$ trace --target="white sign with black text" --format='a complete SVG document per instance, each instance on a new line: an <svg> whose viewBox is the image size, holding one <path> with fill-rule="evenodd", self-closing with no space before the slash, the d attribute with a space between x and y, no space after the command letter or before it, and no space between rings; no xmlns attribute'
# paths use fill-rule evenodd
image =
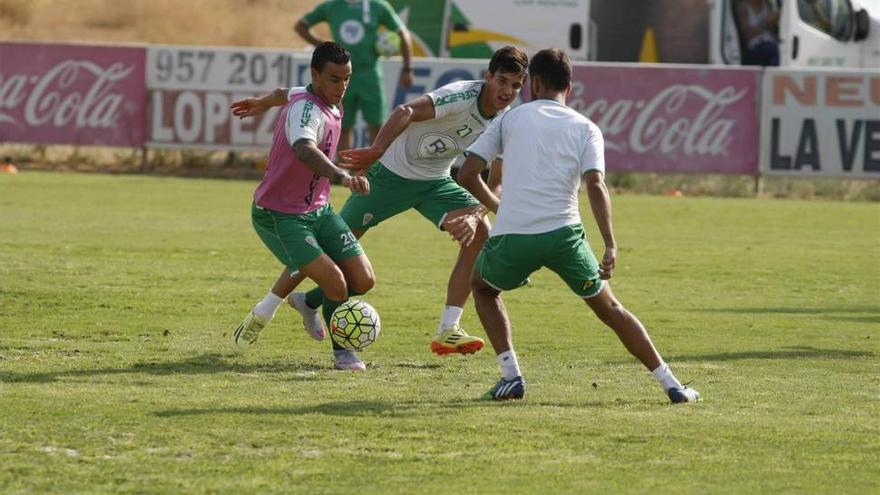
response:
<svg viewBox="0 0 880 495"><path fill-rule="evenodd" d="M825 176L860 178L880 178L880 70L799 70L767 69L764 75L761 135L761 173L772 175Z"/></svg>
<svg viewBox="0 0 880 495"><path fill-rule="evenodd" d="M270 146L278 109L273 109L257 119L233 119L230 110L231 103L238 99L263 94L277 88L304 85L310 81L309 56L286 50L214 47L152 45L147 50L147 86L149 95L148 142L151 147L183 147L252 150L262 150Z"/></svg>
<svg viewBox="0 0 880 495"><path fill-rule="evenodd" d="M304 86L310 82L310 55L283 50L222 47L151 45L147 53L147 87L149 95L148 146L216 149L265 150L271 145L278 109L273 109L257 119L233 119L229 108L232 102L245 97L261 95L279 87ZM419 60L414 63L413 86L405 88L399 86L401 63L399 59L382 60L386 100L390 110L397 105L415 98L438 87L457 80L483 78L489 61L455 60ZM366 126L359 117L354 128L353 145L366 146L369 140Z"/></svg>

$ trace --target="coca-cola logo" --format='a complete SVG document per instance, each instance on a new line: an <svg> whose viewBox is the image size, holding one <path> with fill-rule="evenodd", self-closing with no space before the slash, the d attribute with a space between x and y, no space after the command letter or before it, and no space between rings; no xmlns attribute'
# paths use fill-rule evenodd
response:
<svg viewBox="0 0 880 495"><path fill-rule="evenodd" d="M724 156L728 155L737 116L724 117L725 111L747 94L747 88L739 89L729 86L716 91L694 84L673 84L645 99L599 98L587 101L584 96L584 84L576 81L568 105L594 121L603 132L606 148L613 151L643 154L652 152L669 153L682 153L688 156Z"/></svg>
<svg viewBox="0 0 880 495"><path fill-rule="evenodd" d="M73 126L77 128L106 129L115 127L119 122L125 98L123 94L113 91L116 83L128 77L135 68L119 62L103 67L90 61L78 60L67 60L57 64L41 75L21 73L5 74L0 73L0 124L22 125L19 118L27 125L33 127L49 125L56 127Z"/></svg>

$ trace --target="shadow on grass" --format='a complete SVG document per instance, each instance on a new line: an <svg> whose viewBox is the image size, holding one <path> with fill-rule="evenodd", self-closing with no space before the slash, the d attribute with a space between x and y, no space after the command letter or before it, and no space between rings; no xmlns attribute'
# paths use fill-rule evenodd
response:
<svg viewBox="0 0 880 495"><path fill-rule="evenodd" d="M779 314L802 315L821 315L831 317L831 315L849 314L853 315L862 314L873 314L875 318L880 318L880 306L843 306L839 307L826 307L822 308L812 307L740 307L718 308L693 308L692 311L715 313L759 314Z"/></svg>
<svg viewBox="0 0 880 495"><path fill-rule="evenodd" d="M209 353L178 361L168 361L164 362L152 361L136 363L129 367L87 369L83 369L30 373L0 372L0 382L7 383L49 383L61 378L102 376L106 375L129 374L171 375L179 374L188 375L223 373L238 373L242 374L259 373L289 373L326 370L330 369L311 364L291 362L280 362L245 364L227 361L224 355L216 353ZM316 380L318 376L295 376L290 379L303 380Z"/></svg>
<svg viewBox="0 0 880 495"><path fill-rule="evenodd" d="M433 369L442 368L443 366L439 364L433 363L427 363L405 362L401 362L390 365L393 367L398 368L421 369Z"/></svg>
<svg viewBox="0 0 880 495"><path fill-rule="evenodd" d="M160 417L195 416L213 414L281 415L304 415L315 414L335 416L412 416L420 412L425 415L431 415L448 410L459 410L463 408L479 406L480 402L472 401L425 402L405 401L379 401L356 400L350 401L332 402L310 406L292 407L269 407L257 406L235 407L222 407L198 409L173 409L158 411L153 414Z"/></svg>
<svg viewBox="0 0 880 495"><path fill-rule="evenodd" d="M836 321L855 323L880 324L880 315L876 316L825 316L824 319Z"/></svg>
<svg viewBox="0 0 880 495"><path fill-rule="evenodd" d="M611 402L616 405L630 403L619 399L604 402L594 401L575 403L520 401L497 402L472 398L470 399L454 399L438 401L402 401L398 400L380 401L369 401L363 400L332 402L309 406L295 407L263 407L259 406L237 407L224 407L193 409L171 409L157 411L152 414L158 417L168 418L217 414L276 415L303 415L318 414L327 416L392 417L435 416L439 413L459 414L465 409L486 409L502 407L579 408L607 408Z"/></svg>
<svg viewBox="0 0 880 495"><path fill-rule="evenodd" d="M781 350L726 352L709 354L685 355L672 355L670 361L678 362L689 361L728 361L754 359L764 360L791 359L855 359L875 356L875 352L837 349L824 349L807 346L800 346L796 347L786 347Z"/></svg>

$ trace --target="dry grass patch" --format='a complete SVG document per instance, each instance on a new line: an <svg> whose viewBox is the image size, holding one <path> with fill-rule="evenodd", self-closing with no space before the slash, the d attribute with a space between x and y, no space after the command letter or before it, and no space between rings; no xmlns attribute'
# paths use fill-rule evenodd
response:
<svg viewBox="0 0 880 495"><path fill-rule="evenodd" d="M0 24L8 24L14 26L21 26L26 25L30 22L31 14L31 4L26 0L0 0Z"/></svg>
<svg viewBox="0 0 880 495"><path fill-rule="evenodd" d="M0 0L0 40L28 40L78 42L141 42L148 43L255 46L302 48L306 44L292 30L297 19L317 5L320 0L298 0L294 2L278 0L153 0L146 2L135 0ZM322 27L321 36L329 36L327 30Z"/></svg>

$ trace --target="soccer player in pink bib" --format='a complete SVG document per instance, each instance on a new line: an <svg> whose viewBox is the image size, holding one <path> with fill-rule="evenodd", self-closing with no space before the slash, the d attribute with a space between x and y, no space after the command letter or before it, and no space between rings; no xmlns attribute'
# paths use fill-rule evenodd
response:
<svg viewBox="0 0 880 495"><path fill-rule="evenodd" d="M350 170L365 171L372 191L368 196L353 192L339 213L357 238L382 222L411 209L416 210L439 229L448 233L462 244L447 285L446 300L430 348L437 355L475 353L484 347L483 340L464 331L460 324L464 305L470 294L470 277L474 262L487 235L489 223L475 198L456 183L449 171L459 154L496 120L503 117L517 97L525 79L528 57L517 47L507 46L496 51L488 65L488 71L483 80L457 81L447 84L396 108L370 147L340 152L342 166ZM306 330L312 334L321 333L320 320L312 316L322 304L323 298L320 287L305 293L291 291L304 279L301 275L283 273L273 288L273 298L288 295L289 304L301 313Z"/></svg>
<svg viewBox="0 0 880 495"><path fill-rule="evenodd" d="M324 322L328 323L333 311L351 295L366 293L374 284L373 269L357 239L343 220L334 212L329 203L330 179L338 181L353 192L369 194L369 181L365 178L351 175L331 161L339 142L343 112L339 105L348 86L352 71L349 52L332 41L316 47L311 60L311 84L305 88L278 89L260 98L251 98L233 103L232 112L237 118L258 115L273 106L282 106L276 126L266 172L254 195L251 215L254 227L261 240L290 273L298 272L314 281L325 292L322 304ZM242 351L255 342L284 299L270 292L241 323L233 334L233 347ZM353 351L347 350L333 342L335 369L364 370L365 366ZM323 340L325 333L321 324L306 325L315 340ZM321 318L315 311L311 316L316 319Z"/></svg>

